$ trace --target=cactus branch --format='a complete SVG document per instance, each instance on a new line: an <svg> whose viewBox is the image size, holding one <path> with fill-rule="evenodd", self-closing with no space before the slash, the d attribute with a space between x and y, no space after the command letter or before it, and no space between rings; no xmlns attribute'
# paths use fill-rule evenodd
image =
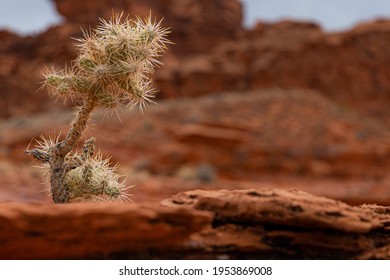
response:
<svg viewBox="0 0 390 280"><path fill-rule="evenodd" d="M41 161L43 163L49 163L50 161L50 157L48 153L39 149L33 149L29 150L25 150L26 154L30 155L35 159Z"/></svg>
<svg viewBox="0 0 390 280"><path fill-rule="evenodd" d="M82 135L87 126L87 123L90 115L93 110L97 105L97 100L90 98L85 100L83 104L80 108L78 112L76 113L76 117L72 123L71 127L65 139L61 142L57 144L61 156L64 156L70 152L75 146Z"/></svg>

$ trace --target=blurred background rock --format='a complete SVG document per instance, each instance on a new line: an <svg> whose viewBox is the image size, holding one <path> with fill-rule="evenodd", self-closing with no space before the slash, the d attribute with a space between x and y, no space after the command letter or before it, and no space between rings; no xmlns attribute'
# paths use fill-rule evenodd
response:
<svg viewBox="0 0 390 280"><path fill-rule="evenodd" d="M53 132L66 131L72 113L69 105L50 99L44 90L37 92L42 72L53 63L59 67L76 56L73 38L81 36L81 29L96 25L99 17L109 18L113 9L134 15L147 16L150 12L172 29L171 40L175 42L164 58L164 64L156 73L155 86L158 90L158 104L141 116L136 112L119 112L119 118L110 111L96 112L92 132L102 153L121 165L121 173L127 174L135 202L159 201L181 191L196 188L207 189L261 187L297 188L356 204L366 202L390 204L390 137L390 53L389 49L390 35L389 4L384 1L363 1L323 2L324 7L309 5L307 1L294 1L293 8L284 1L272 1L202 0L92 1L56 0L43 17L35 10L44 11L37 1L14 1L1 10L13 16L16 23L22 10L29 12L30 21L23 28L36 26L33 19L45 17L50 26L28 31L19 27L14 30L4 27L0 33L0 200L51 202L42 190L40 174L23 151L33 139ZM306 9L312 15L308 18L302 13ZM254 23L255 16L262 19Z"/></svg>

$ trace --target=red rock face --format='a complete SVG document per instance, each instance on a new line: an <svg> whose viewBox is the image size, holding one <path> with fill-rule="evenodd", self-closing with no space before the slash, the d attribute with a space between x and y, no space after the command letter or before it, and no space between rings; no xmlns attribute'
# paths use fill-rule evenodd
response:
<svg viewBox="0 0 390 280"><path fill-rule="evenodd" d="M206 52L211 48L223 42L237 38L242 32L242 7L240 2L236 0L219 0L215 1L203 0L198 1L188 0L175 1L175 0L156 0L137 1L133 0L121 1L97 1L89 0L85 1L67 0L68 1L59 0L55 1L59 13L63 16L70 22L85 25L96 25L99 17L104 18L110 18L112 11L122 12L136 16L147 17L150 13L158 19L164 18L164 25L171 27L172 33L170 38L176 44L170 48L179 54L200 53Z"/></svg>
<svg viewBox="0 0 390 280"><path fill-rule="evenodd" d="M259 24L251 30L242 30L242 8L240 3L234 0L226 1L125 1L113 3L105 1L55 1L59 11L66 19L62 26L54 27L39 35L30 37L22 37L3 35L3 42L0 46L0 57L3 63L0 69L1 90L7 94L0 104L0 116L4 117L45 110L52 102L42 93L37 95L33 94L39 87L40 76L45 66L54 63L59 67L76 56L75 49L71 37L81 37L80 26L87 28L95 25L99 17L109 18L113 10L145 16L152 10L157 19L164 17L164 26L171 27L172 33L169 38L176 44L170 46L168 53L164 58L165 65L156 72L156 86L160 91L158 98L172 98L191 97L226 91L248 90L273 87L315 89L341 103L369 113L373 116L387 117L387 107L383 104L388 104L390 87L388 66L390 59L386 44L390 39L390 23L384 20L361 25L350 31L337 34L324 34L316 24L284 21L274 24ZM17 102L22 98L29 101L21 104Z"/></svg>
<svg viewBox="0 0 390 280"><path fill-rule="evenodd" d="M385 43L390 41L390 21L378 21L358 27L348 32L336 34L324 34L316 25L290 22L282 22L271 25L259 24L254 30L248 31L242 39L234 42L227 42L206 54L200 55L183 60L174 71L177 88L169 86L165 89L166 82L162 84L163 94L170 96L197 96L215 92L278 87L289 88L315 89L341 103L376 114L385 114L385 108L380 105L389 103L390 83L389 68L390 56Z"/></svg>

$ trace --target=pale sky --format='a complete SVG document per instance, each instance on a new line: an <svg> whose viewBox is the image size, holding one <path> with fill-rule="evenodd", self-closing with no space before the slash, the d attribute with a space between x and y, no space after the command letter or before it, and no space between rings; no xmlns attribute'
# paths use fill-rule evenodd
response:
<svg viewBox="0 0 390 280"><path fill-rule="evenodd" d="M251 25L257 19L264 21L274 21L283 18L293 18L303 20L310 20L319 23L325 30L332 31L344 30L350 28L357 23L362 21L366 21L378 18L385 18L390 19L390 0L243 0L242 2L248 4L246 10L246 24Z"/></svg>
<svg viewBox="0 0 390 280"><path fill-rule="evenodd" d="M370 20L376 18L390 18L390 0L241 0L245 5L245 24L248 26L253 25L256 20L268 21L270 22L285 18L301 20L310 20L319 23L325 30L332 31L336 31L350 28L358 22ZM0 0L0 28L9 28L17 32L25 34L34 33L44 30L48 25L58 23L61 19L57 14L50 0Z"/></svg>
<svg viewBox="0 0 390 280"><path fill-rule="evenodd" d="M33 33L43 31L48 25L60 22L60 18L55 9L55 8L50 0L0 0L0 28L7 28L19 33Z"/></svg>

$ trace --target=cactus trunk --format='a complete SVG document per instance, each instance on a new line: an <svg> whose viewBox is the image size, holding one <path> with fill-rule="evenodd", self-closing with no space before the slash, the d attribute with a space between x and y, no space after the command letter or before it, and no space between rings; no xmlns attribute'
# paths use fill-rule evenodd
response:
<svg viewBox="0 0 390 280"><path fill-rule="evenodd" d="M66 170L64 167L64 158L59 157L51 161L50 166L51 164L50 171L50 176L51 192L52 198L55 203L67 203L69 200L69 196L65 183Z"/></svg>
<svg viewBox="0 0 390 280"><path fill-rule="evenodd" d="M50 179L52 198L55 203L67 203L69 199L69 196L67 188L65 184L65 176L69 170L65 163L65 158L68 153L74 148L77 142L80 138L86 128L88 119L90 114L97 104L97 102L93 99L90 98L85 100L79 111L78 111L69 131L65 139L54 146L51 152L50 157Z"/></svg>

